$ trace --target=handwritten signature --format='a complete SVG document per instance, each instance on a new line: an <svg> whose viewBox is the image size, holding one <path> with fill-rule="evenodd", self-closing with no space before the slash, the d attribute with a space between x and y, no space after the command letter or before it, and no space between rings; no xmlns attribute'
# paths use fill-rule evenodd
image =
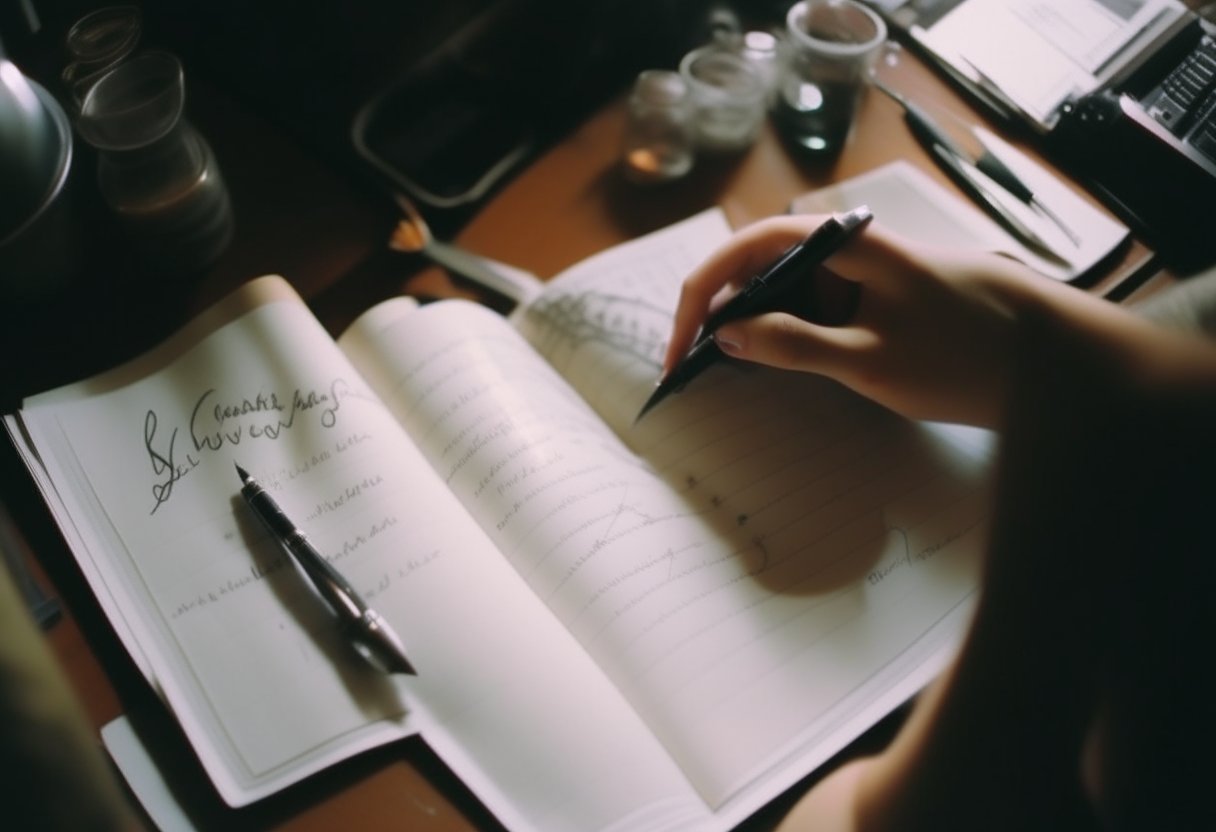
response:
<svg viewBox="0 0 1216 832"><path fill-rule="evenodd" d="M214 387L200 395L192 410L189 422L189 449L181 454L178 446L179 428L174 428L165 441L160 430L160 418L155 410L147 410L144 421L144 446L155 481L151 486L152 514L171 498L176 484L200 465L204 454L221 450L227 445L238 445L244 440L275 440L296 425L296 416L317 411L320 425L326 429L336 426L343 399L356 394L344 379L337 378L324 390L297 388L286 403L275 393L259 393L256 397L224 402Z"/></svg>
<svg viewBox="0 0 1216 832"><path fill-rule="evenodd" d="M172 494L175 484L199 465L199 460L188 452L185 456L185 461L178 461L175 457L178 430L174 429L171 433L166 448L159 452L154 446L159 421L156 412L149 410L145 416L144 431L144 443L154 475L164 479L151 485L154 504L150 514L154 514L161 505L168 501Z"/></svg>

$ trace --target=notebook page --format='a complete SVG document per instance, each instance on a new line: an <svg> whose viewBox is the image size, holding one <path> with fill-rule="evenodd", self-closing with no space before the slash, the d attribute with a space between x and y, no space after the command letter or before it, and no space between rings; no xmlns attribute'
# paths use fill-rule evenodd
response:
<svg viewBox="0 0 1216 832"><path fill-rule="evenodd" d="M160 371L94 396L28 407L22 414L53 480L73 487L60 489L67 513L90 529L84 540L107 588L119 599L169 701L224 798L239 804L261 793L294 761L316 768L335 759L340 739L351 739L376 720L399 721L407 711L398 690L358 672L325 612L239 500L234 460L259 476L327 552L355 546L373 528L397 521L380 499L397 489L361 458L377 434L389 435L391 422L368 407L364 387L301 302L267 304L216 330ZM321 486L320 479L330 472L341 475L343 486L366 485L359 507L345 513L322 535L294 482ZM363 589L369 576L352 576Z"/></svg>
<svg viewBox="0 0 1216 832"><path fill-rule="evenodd" d="M371 381L513 565L614 679L719 817L741 818L826 759L938 670L961 627L975 579L973 558L984 515L984 450L972 453L874 407L830 382L722 368L660 410L629 441L646 459L627 448L488 311L437 303L400 328L383 330L381 354L420 357L397 362ZM520 324L585 398L604 405L603 420L627 425L651 389L678 282L727 232L720 215L708 215L588 261L542 295L566 312L552 332L534 315ZM631 281L622 261L652 264ZM664 275L656 262L674 264Z"/></svg>
<svg viewBox="0 0 1216 832"><path fill-rule="evenodd" d="M669 719L668 746L688 749L684 770L699 769L720 799L748 777L704 770L704 760L756 756L756 772L783 755L815 748L826 736L847 737L845 713L898 684L893 680L926 658L934 641L952 637L932 623L959 610L974 583L973 564L982 537L989 436L969 429L911 424L822 379L734 364L719 365L633 425L637 410L653 388L682 279L730 233L720 214L710 212L582 263L558 277L520 319L519 329L620 435L700 522L700 535L684 527L671 535L679 544L600 563L603 573L579 565L577 582L555 573L574 598L584 593L570 627L588 644L611 644L612 660L628 662L639 687L656 685L652 723ZM761 737L779 747L781 731L795 738L764 758ZM880 622L897 608L907 618L885 630ZM783 715L762 727L763 714ZM901 564L931 566L905 570Z"/></svg>
<svg viewBox="0 0 1216 832"><path fill-rule="evenodd" d="M27 409L34 409L62 401L72 401L110 390L162 368L205 336L259 305L277 300L296 300L297 296L289 285L276 276L266 276L249 282L245 287L201 314L156 348L144 355L98 376L51 390L27 399L23 406ZM143 675L153 687L157 687L157 681L140 644L127 620L130 614L111 594L95 563L88 555L90 533L63 510L64 497L48 476L38 450L30 445L19 413L4 416L6 430L26 461L28 470L48 504L55 511L60 530L74 554L100 605L124 646Z"/></svg>
<svg viewBox="0 0 1216 832"><path fill-rule="evenodd" d="M518 545L525 518L516 506L548 482L562 490L554 499L594 499L611 467L619 467L624 454L596 451L619 443L501 317L483 307L457 300L416 309L406 298L395 298L365 312L338 341L430 460L437 474L435 487L466 495L465 504L501 551L505 540ZM530 590L525 590L530 604L518 610L510 628L514 642L500 652L509 674L471 686L486 699L479 714L442 713L422 734L450 767L511 829L680 829L708 820L708 808L620 693ZM523 586L510 558L495 550L494 563L476 565L479 574L505 572ZM438 600L489 608L495 599L462 598ZM500 628L478 612L463 624ZM489 585L510 583L501 576Z"/></svg>

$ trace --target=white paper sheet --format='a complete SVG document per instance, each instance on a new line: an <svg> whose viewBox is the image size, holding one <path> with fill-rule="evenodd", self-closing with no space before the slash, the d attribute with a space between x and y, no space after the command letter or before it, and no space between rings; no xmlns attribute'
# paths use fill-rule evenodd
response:
<svg viewBox="0 0 1216 832"><path fill-rule="evenodd" d="M1182 14L1186 9L1176 0L966 0L929 29L914 29L914 34L933 52L975 83L1000 95L1040 126L1051 126L1062 102L1095 90L1112 68L1148 36Z"/></svg>

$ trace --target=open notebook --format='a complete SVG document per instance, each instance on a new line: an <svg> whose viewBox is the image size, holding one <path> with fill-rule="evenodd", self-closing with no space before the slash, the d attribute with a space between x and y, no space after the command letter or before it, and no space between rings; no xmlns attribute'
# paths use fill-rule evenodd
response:
<svg viewBox="0 0 1216 832"><path fill-rule="evenodd" d="M728 830L795 783L928 682L951 657L968 618L986 526L990 438L986 433L907 421L822 378L723 362L634 425L633 418L652 390L681 279L731 233L717 210L598 254L564 272L509 320L467 301L417 305L399 297L370 309L335 343L284 280L254 280L143 358L110 373L33 398L4 421L99 601L148 680L166 700L222 798L234 806L251 803L372 746L419 733L507 828L514 830ZM364 665L239 496L234 461L251 472L401 636L418 677L384 677Z"/></svg>

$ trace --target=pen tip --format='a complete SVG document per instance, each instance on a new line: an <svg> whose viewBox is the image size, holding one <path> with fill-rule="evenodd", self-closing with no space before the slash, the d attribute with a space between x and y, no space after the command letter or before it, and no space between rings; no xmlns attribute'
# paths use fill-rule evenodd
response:
<svg viewBox="0 0 1216 832"><path fill-rule="evenodd" d="M635 425L667 395L668 391L661 381L654 391L639 411L634 420L633 424Z"/></svg>
<svg viewBox="0 0 1216 832"><path fill-rule="evenodd" d="M248 481L250 478L249 474L238 464L234 463L237 472L241 480L244 482Z"/></svg>

